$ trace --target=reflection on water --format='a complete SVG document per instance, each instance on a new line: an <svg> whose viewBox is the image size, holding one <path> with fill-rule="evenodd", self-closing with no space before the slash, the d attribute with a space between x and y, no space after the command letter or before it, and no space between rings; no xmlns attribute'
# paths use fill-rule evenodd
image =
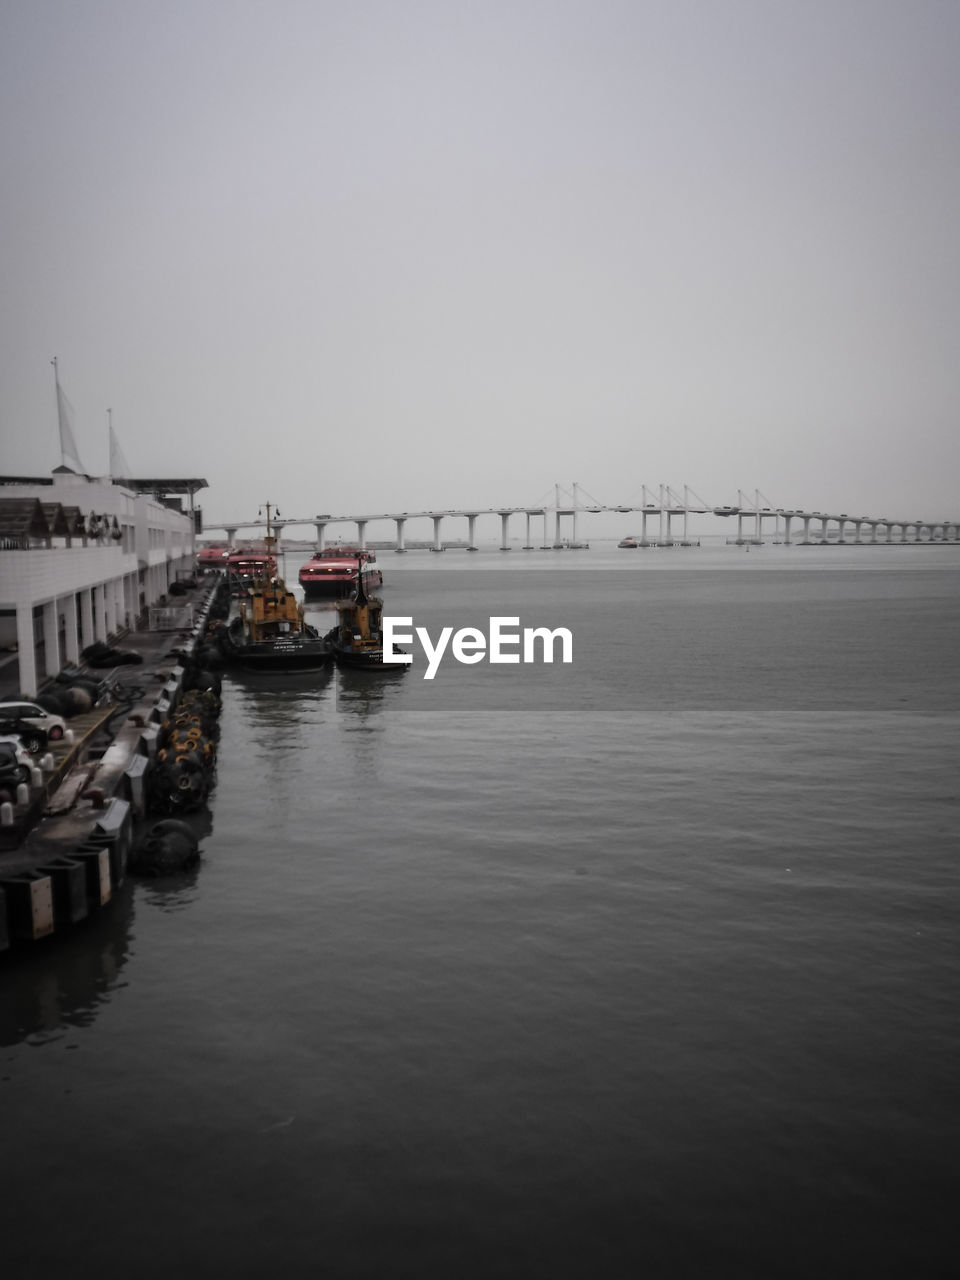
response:
<svg viewBox="0 0 960 1280"><path fill-rule="evenodd" d="M400 698L405 675L402 669L385 672L337 668L332 666L319 672L261 674L244 671L230 671L226 678L241 693L243 723L248 730L282 733L289 742L302 728L309 728L327 709L348 713L364 721Z"/></svg>
<svg viewBox="0 0 960 1280"><path fill-rule="evenodd" d="M59 1037L66 1027L87 1027L121 984L119 976L130 953L134 912L135 886L129 881L115 893L109 906L60 936L16 950L4 959L3 998L0 1002L0 1045L42 1044Z"/></svg>
<svg viewBox="0 0 960 1280"><path fill-rule="evenodd" d="M175 876L159 877L144 882L141 892L142 901L147 905L167 914L184 911L194 904L198 896L198 884L202 863Z"/></svg>
<svg viewBox="0 0 960 1280"><path fill-rule="evenodd" d="M389 704L398 700L401 690L402 672L370 672L357 669L343 669L338 672L337 710L357 717L362 721L378 714ZM374 725L362 724L356 727L372 729Z"/></svg>
<svg viewBox="0 0 960 1280"><path fill-rule="evenodd" d="M332 665L315 672L290 672L262 673L231 669L227 674L227 679L242 695L243 715L249 726L273 729L286 729L311 719L319 708L335 698L335 673Z"/></svg>
<svg viewBox="0 0 960 1280"><path fill-rule="evenodd" d="M213 832L211 809L205 809L178 817L194 830L201 848L201 863L180 874L151 880L129 879L113 893L109 905L50 938L16 948L3 957L0 1009L0 1045L43 1044L61 1037L66 1027L88 1027L118 988L126 985L119 976L132 951L135 904L143 903L168 915L188 910L199 899L203 839ZM165 815L154 813L145 819L134 836L135 841Z"/></svg>

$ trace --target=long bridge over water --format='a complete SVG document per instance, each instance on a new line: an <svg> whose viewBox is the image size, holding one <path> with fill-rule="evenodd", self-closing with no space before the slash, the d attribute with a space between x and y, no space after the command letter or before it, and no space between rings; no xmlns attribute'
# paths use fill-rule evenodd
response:
<svg viewBox="0 0 960 1280"><path fill-rule="evenodd" d="M582 517L604 513L639 514L641 525L638 547L692 546L689 518L694 515L713 515L736 523L736 535L728 539L739 544L763 543L765 531L786 545L928 543L960 543L960 519L930 520L863 516L772 506L757 489L751 499L741 490L734 505L714 505L706 503L685 484L680 492L664 484L655 491L643 485L639 504L605 504L582 498L577 482L569 491L556 484L552 501L526 506L450 509L333 515L325 513L309 517L273 517L270 524L278 539L288 527L313 525L318 550L324 550L329 525L356 525L357 545L366 548L368 524L394 521L396 532L394 551L405 552L408 521L431 520L433 525L432 551L444 551L443 521L466 520L467 550L478 550L476 531L479 518L493 515L500 518L500 549L510 550L510 520L520 516L525 522L524 550L579 548ZM235 546L239 531L265 528L265 521L261 513L256 519L205 523L203 533L224 530L229 546ZM534 542L542 519L542 540Z"/></svg>

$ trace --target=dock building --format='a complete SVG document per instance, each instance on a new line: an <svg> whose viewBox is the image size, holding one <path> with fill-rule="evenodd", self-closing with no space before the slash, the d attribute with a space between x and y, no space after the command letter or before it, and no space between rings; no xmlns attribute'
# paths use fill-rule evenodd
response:
<svg viewBox="0 0 960 1280"><path fill-rule="evenodd" d="M194 505L195 494L208 485L204 479L90 477L62 465L46 477L0 476L0 678L4 687L30 698L67 663L76 663L83 649L96 642L113 643L131 630L151 607L165 604L170 584L195 568L196 534L202 526L201 510Z"/></svg>

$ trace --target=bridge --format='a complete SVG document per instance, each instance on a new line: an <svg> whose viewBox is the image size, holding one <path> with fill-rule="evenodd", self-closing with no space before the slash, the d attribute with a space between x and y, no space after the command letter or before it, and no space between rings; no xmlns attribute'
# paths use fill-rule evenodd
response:
<svg viewBox="0 0 960 1280"><path fill-rule="evenodd" d="M273 518L270 525L279 540L289 527L314 526L318 551L324 549L329 525L356 525L356 545L366 548L368 524L393 521L396 529L394 551L405 552L406 524L413 519L433 521L432 551L443 552L443 521L467 520L467 550L477 551L476 530L480 516L497 516L501 522L500 550L510 550L509 527L511 518L522 517L525 522L524 549L575 549L585 545L578 540L582 516L604 513L639 514L641 523L640 547L691 545L689 516L710 515L736 522L736 535L727 540L743 545L763 543L765 530L785 545L928 543L960 543L960 521L877 517L773 506L757 489L751 498L739 489L736 503L722 506L706 503L684 484L681 493L669 485L659 485L656 491L643 485L639 504L606 504L594 501L574 482L570 490L555 484L551 501L525 506L423 510ZM203 533L223 530L229 546L235 547L240 530L263 530L266 521L260 513L256 519L204 523ZM532 521L542 521L542 539L535 544ZM656 522L656 533L650 532L650 522ZM680 524L675 536L674 521Z"/></svg>

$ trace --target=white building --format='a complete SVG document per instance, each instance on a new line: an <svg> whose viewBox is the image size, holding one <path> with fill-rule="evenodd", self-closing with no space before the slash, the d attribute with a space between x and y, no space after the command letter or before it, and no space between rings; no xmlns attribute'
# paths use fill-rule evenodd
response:
<svg viewBox="0 0 960 1280"><path fill-rule="evenodd" d="M0 476L0 649L16 652L19 662L19 693L31 697L68 662L77 662L81 651L96 641L115 642L164 596L178 573L191 571L195 564L195 535L200 513L194 510L194 493L207 486L205 479L116 480L87 477L61 466L48 478Z"/></svg>

